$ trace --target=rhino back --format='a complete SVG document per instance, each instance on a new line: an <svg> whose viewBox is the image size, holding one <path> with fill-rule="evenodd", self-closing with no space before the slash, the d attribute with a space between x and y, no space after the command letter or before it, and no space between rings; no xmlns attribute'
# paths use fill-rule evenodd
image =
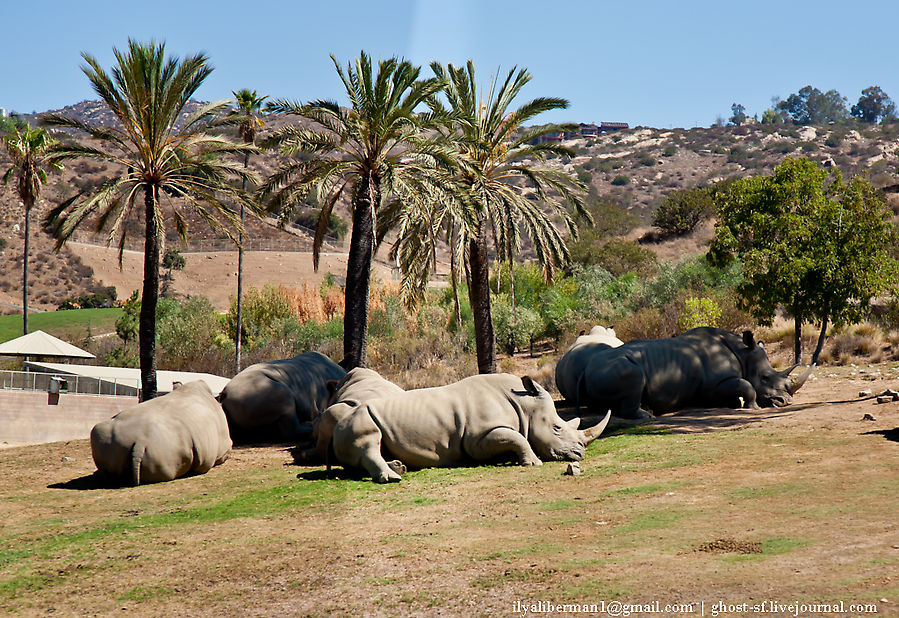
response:
<svg viewBox="0 0 899 618"><path fill-rule="evenodd" d="M624 355L642 369L645 380L642 403L656 412L665 412L691 405L701 405L703 401L702 395L706 390L727 378L740 375L740 363L730 347L726 345L718 329L695 329L680 336L667 339L632 341L603 354L602 359L619 354Z"/></svg>
<svg viewBox="0 0 899 618"><path fill-rule="evenodd" d="M513 376L495 374L488 376L473 376L446 386L406 391L389 398L373 400L356 410L367 409L381 432L383 448L408 465L421 467L457 465L469 459L465 444L480 439L484 434L498 427L506 427L520 432L520 419L509 399L514 388L521 388L521 381Z"/></svg>
<svg viewBox="0 0 899 618"><path fill-rule="evenodd" d="M556 385L561 395L568 401L577 401L578 397L577 387L585 370L593 357L598 353L612 348L607 344L588 341L582 341L573 345L562 357L556 365L555 376Z"/></svg>

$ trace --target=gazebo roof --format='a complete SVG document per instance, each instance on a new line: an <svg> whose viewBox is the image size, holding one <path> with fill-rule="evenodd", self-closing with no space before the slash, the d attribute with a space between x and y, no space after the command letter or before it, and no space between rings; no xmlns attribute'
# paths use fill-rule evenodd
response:
<svg viewBox="0 0 899 618"><path fill-rule="evenodd" d="M66 358L77 358L94 359L94 355L90 353L40 330L28 334L0 344L0 355L53 357Z"/></svg>

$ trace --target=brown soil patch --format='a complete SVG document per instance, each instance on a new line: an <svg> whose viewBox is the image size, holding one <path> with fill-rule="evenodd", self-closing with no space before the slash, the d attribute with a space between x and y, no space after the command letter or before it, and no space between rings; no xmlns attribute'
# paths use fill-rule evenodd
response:
<svg viewBox="0 0 899 618"><path fill-rule="evenodd" d="M756 542L739 541L729 538L707 542L700 545L696 548L696 552L717 553L758 554L763 552L762 543Z"/></svg>

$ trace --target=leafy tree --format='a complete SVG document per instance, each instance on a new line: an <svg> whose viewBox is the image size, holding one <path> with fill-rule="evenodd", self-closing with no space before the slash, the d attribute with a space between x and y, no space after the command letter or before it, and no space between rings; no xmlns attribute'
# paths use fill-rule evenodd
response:
<svg viewBox="0 0 899 618"><path fill-rule="evenodd" d="M853 117L858 118L865 122L874 123L884 120L895 118L896 112L896 108L895 104L889 96L878 86L872 86L863 90L857 103L852 106L850 114Z"/></svg>
<svg viewBox="0 0 899 618"><path fill-rule="evenodd" d="M54 146L54 141L44 128L32 128L27 124L14 125L11 132L3 138L4 145L12 160L12 164L2 177L3 185L7 184L12 177L16 177L17 193L24 207L23 288L23 334L28 334L28 311L30 228L30 213L40 196L42 187L47 181L47 169L61 169L60 165L48 159L48 151Z"/></svg>
<svg viewBox="0 0 899 618"><path fill-rule="evenodd" d="M335 204L347 192L352 203L352 222L346 281L346 305L344 317L344 365L347 369L366 365L369 309L370 275L378 216L390 196L405 204L418 204L420 195L431 195L439 190L434 179L433 160L440 153L430 131L438 126L434 117L415 113L417 107L439 91L441 85L437 79L419 80L420 68L395 58L378 62L376 73L368 55L364 52L343 71L335 57L331 56L350 101L350 109L341 108L336 102L318 100L305 105L283 100L275 102L270 109L314 121L320 126L314 130L292 125L276 132L265 141L268 146L280 146L282 154L304 155L303 160L292 161L280 167L259 189L260 196L285 218L311 194L321 206L313 247L313 263L317 270L320 247Z"/></svg>
<svg viewBox="0 0 899 618"><path fill-rule="evenodd" d="M872 297L889 289L897 273L897 262L888 255L896 236L888 210L865 178L856 176L846 185L837 171L828 185L829 173L805 158L788 158L769 176L750 177L734 182L720 204L715 236L709 255L716 263L726 263L733 255L742 259L744 279L737 287L743 305L760 321L769 322L780 304L795 317L794 357L797 364L801 357L801 328L804 321L821 321L821 332L811 362L816 362L824 343L828 321L843 324L862 318Z"/></svg>
<svg viewBox="0 0 899 618"><path fill-rule="evenodd" d="M697 225L714 214L715 206L711 191L704 188L692 188L688 189L673 191L666 196L658 207L653 211L651 220L652 225L660 229L663 233L678 236L689 234L695 229Z"/></svg>
<svg viewBox="0 0 899 618"><path fill-rule="evenodd" d="M176 248L170 247L165 250L162 260L162 268L166 269L163 280L161 295L166 297L170 292L170 286L174 279L173 273L174 269L179 271L183 270L186 264L186 260Z"/></svg>
<svg viewBox="0 0 899 618"><path fill-rule="evenodd" d="M431 68L445 87L444 92L453 116L458 119L456 147L459 155L454 177L461 190L460 199L473 205L476 211L474 226L462 228L460 238L466 249L469 300L473 312L478 369L480 373L496 372L496 341L490 304L489 277L488 232L492 228L495 254L509 265L511 275L515 255L519 252L522 232L529 237L546 276L550 278L555 268L570 261L569 252L564 239L543 207L547 207L559 216L573 238L578 235L574 220L567 207L589 219L583 205L584 185L568 172L536 166L550 156L572 156L573 152L563 145L548 142L538 143L540 137L560 129L559 125L523 126L541 112L566 108L568 103L565 99L544 97L534 99L513 110L510 106L531 78L527 70L513 68L501 82L497 77L491 80L486 94L478 92L474 64L470 59L464 67L432 63ZM525 185L533 190L537 200L532 201L523 194ZM432 105L442 113L442 104L433 99ZM515 322L515 299L512 295L510 302Z"/></svg>
<svg viewBox="0 0 899 618"><path fill-rule="evenodd" d="M596 196L590 195L586 204L586 208L594 221L594 225L580 230L577 238L569 240L569 247L571 255L571 261L583 264L595 264L599 262L599 249L610 237L623 235L633 230L640 221L639 216L627 210L625 206L610 198L600 198Z"/></svg>
<svg viewBox="0 0 899 618"><path fill-rule="evenodd" d="M265 127L261 117L263 103L269 97L257 95L256 90L242 89L237 91L232 91L235 98L236 109L232 110L232 115L240 119L238 126L238 135L247 144L255 145L258 129ZM243 226L245 215L245 207L240 205L240 218L241 228L238 238L237 306L237 321L235 347L235 373L239 373L241 369L241 337L243 270ZM249 165L250 152L246 152L244 156L244 168L247 169ZM246 177L242 181L242 189L246 191Z"/></svg>
<svg viewBox="0 0 899 618"><path fill-rule="evenodd" d="M740 126L746 122L748 118L745 112L745 108L742 104L733 103L731 107L732 115L729 120L729 124L736 126Z"/></svg>
<svg viewBox="0 0 899 618"><path fill-rule="evenodd" d="M109 230L109 243L120 233L120 255L129 229L124 223L140 212L144 223L144 268L138 333L142 396L144 400L156 397L156 314L159 301L160 250L165 236L165 220L172 220L180 237L186 241L187 225L181 209L192 208L212 227L236 241L242 225L228 204L241 203L258 212L256 204L229 182L230 177L254 179L253 175L221 155L242 155L256 150L250 145L238 144L211 130L228 106L227 102L205 104L179 122L186 105L212 70L205 55L197 54L181 60L165 57L164 44L142 44L129 39L127 50L114 49L116 64L109 75L90 54L81 54L87 64L82 69L96 92L119 121L116 127L100 126L59 115L45 116L45 124L82 131L91 138L90 145L60 144L52 150L52 161L86 158L109 162L119 168L112 178L70 197L50 212L47 218L57 236L57 250L94 215L94 228ZM163 211L163 199L171 205L170 214Z"/></svg>
<svg viewBox="0 0 899 618"><path fill-rule="evenodd" d="M830 90L824 93L810 85L802 88L798 93L792 94L785 100L777 104L777 110L786 113L793 123L797 125L822 124L841 121L849 117L846 107L846 99L835 90Z"/></svg>

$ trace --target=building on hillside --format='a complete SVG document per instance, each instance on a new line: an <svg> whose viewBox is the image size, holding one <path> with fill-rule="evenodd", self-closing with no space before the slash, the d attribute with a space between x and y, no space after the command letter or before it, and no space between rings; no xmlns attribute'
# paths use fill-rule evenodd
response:
<svg viewBox="0 0 899 618"><path fill-rule="evenodd" d="M601 133L603 133L621 130L625 130L629 128L628 123L616 122L602 122L599 128Z"/></svg>

